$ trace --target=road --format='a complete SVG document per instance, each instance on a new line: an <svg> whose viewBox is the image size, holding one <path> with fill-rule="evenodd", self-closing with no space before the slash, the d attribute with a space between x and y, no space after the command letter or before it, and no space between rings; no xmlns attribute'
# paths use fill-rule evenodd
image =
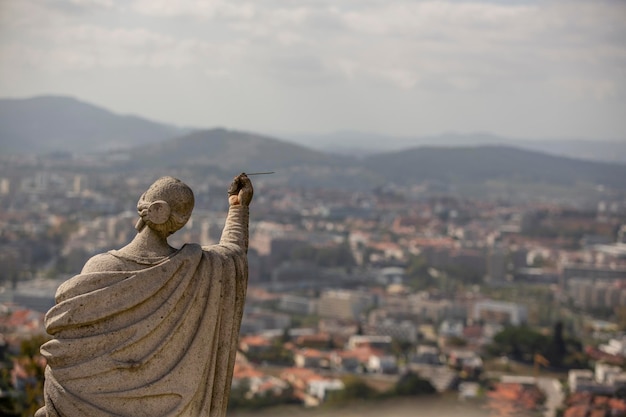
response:
<svg viewBox="0 0 626 417"><path fill-rule="evenodd" d="M565 396L563 392L561 383L556 378L540 377L537 381L538 387L546 394L546 398L544 416L547 417L555 417L557 409L561 406L564 400Z"/></svg>

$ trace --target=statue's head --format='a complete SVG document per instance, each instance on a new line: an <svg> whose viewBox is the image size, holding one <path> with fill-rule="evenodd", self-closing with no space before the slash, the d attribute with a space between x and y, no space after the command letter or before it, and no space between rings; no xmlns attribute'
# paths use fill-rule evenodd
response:
<svg viewBox="0 0 626 417"><path fill-rule="evenodd" d="M135 227L140 232L146 225L151 229L167 237L183 227L190 218L194 204L194 196L192 191L184 182L172 177L162 177L154 182L140 198L137 205L137 208L140 218Z"/></svg>

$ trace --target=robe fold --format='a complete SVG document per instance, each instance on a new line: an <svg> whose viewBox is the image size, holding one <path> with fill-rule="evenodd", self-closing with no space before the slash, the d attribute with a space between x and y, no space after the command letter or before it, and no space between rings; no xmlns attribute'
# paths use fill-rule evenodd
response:
<svg viewBox="0 0 626 417"><path fill-rule="evenodd" d="M208 248L189 243L170 256L146 265L112 251L108 255L121 258L126 270L82 273L63 283L56 293L56 305L46 314L46 329L54 338L42 346L41 352L48 360L45 376L45 407L39 410L35 417L175 416L194 417L204 416L225 417L247 284L247 207L231 207L220 244Z"/></svg>

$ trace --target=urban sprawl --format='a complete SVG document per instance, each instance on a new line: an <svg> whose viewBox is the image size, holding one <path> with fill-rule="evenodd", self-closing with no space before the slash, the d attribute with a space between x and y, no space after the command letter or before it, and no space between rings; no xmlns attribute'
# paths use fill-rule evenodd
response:
<svg viewBox="0 0 626 417"><path fill-rule="evenodd" d="M251 210L248 290L232 390L231 407L298 402L308 407L339 399L349 386L362 383L379 393L397 386L411 374L438 393L455 392L462 398L507 399L522 408L563 412L564 416L626 415L626 201L606 199L575 207L543 200L522 204L505 201L483 201L423 191L428 187L418 182L408 189L390 185L365 192L342 189L293 188L270 177L255 177L255 198ZM54 293L59 284L79 271L89 256L126 245L135 232L136 199L158 175L102 172L88 168L104 162L53 157L6 157L0 171L0 357L1 361L0 407L28 407L28 401L40 401L40 394L31 392L40 385L44 363L36 349L45 337L43 315L54 303ZM213 174L204 179L180 169L171 174L190 184L196 195L196 208L187 226L169 239L174 247L189 241L211 246L219 240L227 209L226 188L231 179Z"/></svg>

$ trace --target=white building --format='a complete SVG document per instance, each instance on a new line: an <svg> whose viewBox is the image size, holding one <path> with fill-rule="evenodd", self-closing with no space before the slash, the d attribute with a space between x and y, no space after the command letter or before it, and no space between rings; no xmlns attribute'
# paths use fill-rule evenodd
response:
<svg viewBox="0 0 626 417"><path fill-rule="evenodd" d="M623 373L621 367L598 362L595 366L595 378L596 382L601 383L609 383L609 381L615 380L615 377Z"/></svg>
<svg viewBox="0 0 626 417"><path fill-rule="evenodd" d="M298 314L307 315L311 315L317 313L317 300L312 299L308 297L299 296L290 294L286 294L281 296L279 303L279 309L283 311Z"/></svg>
<svg viewBox="0 0 626 417"><path fill-rule="evenodd" d="M574 370L570 370L568 373L568 384L569 388L572 393L584 391L589 387L595 385L594 375L593 371L585 369L578 369Z"/></svg>
<svg viewBox="0 0 626 417"><path fill-rule="evenodd" d="M347 349L352 350L360 347L367 346L377 349L388 351L391 349L392 340L391 336L381 335L352 335L349 339L347 345Z"/></svg>
<svg viewBox="0 0 626 417"><path fill-rule="evenodd" d="M328 391L334 391L343 390L345 387L344 383L338 379L319 379L317 380L312 380L308 383L307 390L309 394L317 398L323 402L326 398Z"/></svg>
<svg viewBox="0 0 626 417"><path fill-rule="evenodd" d="M398 369L396 357L389 355L381 355L373 354L368 358L367 368L369 372L378 373L386 373L384 374L396 373Z"/></svg>
<svg viewBox="0 0 626 417"><path fill-rule="evenodd" d="M519 325L527 321L528 315L527 307L514 303L489 300L477 302L474 306L473 313L473 318L476 320L482 320L488 323L493 323Z"/></svg>
<svg viewBox="0 0 626 417"><path fill-rule="evenodd" d="M603 344L599 346L599 350L609 354L614 355L626 356L626 336L624 336L620 339L610 339L608 344Z"/></svg>

